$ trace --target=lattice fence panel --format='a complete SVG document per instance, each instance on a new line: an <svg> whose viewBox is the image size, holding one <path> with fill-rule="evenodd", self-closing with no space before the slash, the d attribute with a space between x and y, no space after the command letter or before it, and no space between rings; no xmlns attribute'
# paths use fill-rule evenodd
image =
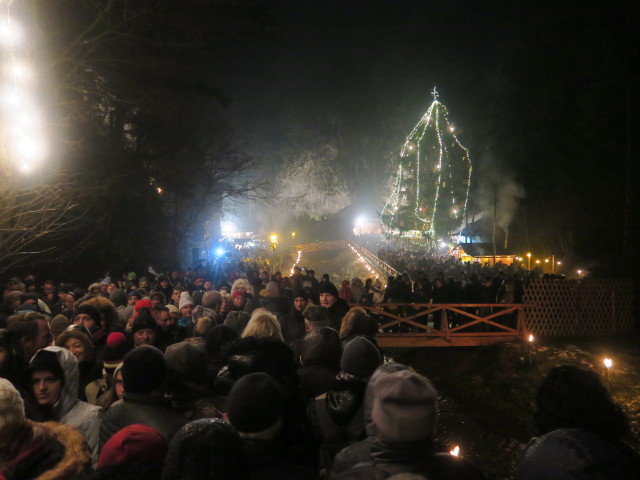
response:
<svg viewBox="0 0 640 480"><path fill-rule="evenodd" d="M524 300L525 308L525 317L528 330L539 336L610 335L629 333L632 327L633 299L631 280L590 280L574 281L547 279L532 281L527 287Z"/></svg>

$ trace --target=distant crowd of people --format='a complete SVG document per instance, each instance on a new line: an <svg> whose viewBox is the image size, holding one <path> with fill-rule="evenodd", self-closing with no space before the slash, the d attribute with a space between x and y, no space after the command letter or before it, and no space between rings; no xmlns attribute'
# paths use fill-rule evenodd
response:
<svg viewBox="0 0 640 480"><path fill-rule="evenodd" d="M332 283L327 274L316 280L314 271L295 267L291 275L270 274L255 262L243 261L210 267L204 264L189 272L141 276L131 273L118 278L106 276L85 287L69 282L40 281L33 276L12 279L5 285L0 313L0 480L57 479L313 479L322 478L351 479L421 478L428 479L484 479L481 467L445 452L435 435L439 393L429 379L405 365L386 360L375 339L380 325L359 304L381 301L439 299L437 282L448 283L438 272L433 283L407 273L385 285L370 279ZM536 422L541 433L526 446L513 475L518 480L565 478L638 478L639 456L621 441L629 431L629 422L594 372L570 367L552 368L538 392Z"/></svg>

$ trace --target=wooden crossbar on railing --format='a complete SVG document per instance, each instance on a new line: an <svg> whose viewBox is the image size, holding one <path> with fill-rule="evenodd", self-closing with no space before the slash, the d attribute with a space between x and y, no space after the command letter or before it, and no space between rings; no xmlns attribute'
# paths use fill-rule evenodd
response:
<svg viewBox="0 0 640 480"><path fill-rule="evenodd" d="M526 328L523 315L523 306L518 304L413 304L383 303L370 306L360 306L374 316L382 317L377 338L380 346L394 346L459 345L463 346L487 344L499 341L512 341L526 336ZM515 325L499 323L501 321L515 323ZM440 318L435 318L440 311Z"/></svg>

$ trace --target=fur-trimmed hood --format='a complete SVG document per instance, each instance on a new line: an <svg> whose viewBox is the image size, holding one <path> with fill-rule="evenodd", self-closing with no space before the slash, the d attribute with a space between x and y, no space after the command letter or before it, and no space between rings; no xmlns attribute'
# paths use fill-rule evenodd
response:
<svg viewBox="0 0 640 480"><path fill-rule="evenodd" d="M68 480L80 478L90 468L91 454L81 433L75 429L64 424L53 422L38 423L27 420L22 431L13 439L11 457L9 463L4 463L0 469L0 478L12 480Z"/></svg>
<svg viewBox="0 0 640 480"><path fill-rule="evenodd" d="M52 469L38 476L35 480L52 480L73 478L88 468L91 462L91 452L81 433L76 429L63 424L52 422L45 422L37 425L44 429L49 438L55 439L65 447L65 454L59 463Z"/></svg>

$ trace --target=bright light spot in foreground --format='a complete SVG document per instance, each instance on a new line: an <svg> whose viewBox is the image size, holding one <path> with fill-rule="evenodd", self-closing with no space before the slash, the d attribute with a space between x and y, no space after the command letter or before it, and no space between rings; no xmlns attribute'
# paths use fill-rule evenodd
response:
<svg viewBox="0 0 640 480"><path fill-rule="evenodd" d="M365 224L366 222L365 217L361 215L362 216L358 216L355 220L355 226L358 227L359 227Z"/></svg>
<svg viewBox="0 0 640 480"><path fill-rule="evenodd" d="M460 451L460 449L458 445L456 445L449 453L453 456L458 456Z"/></svg>
<svg viewBox="0 0 640 480"><path fill-rule="evenodd" d="M217 248L215 254L219 257L223 256L225 252L224 249L220 248Z"/></svg>
<svg viewBox="0 0 640 480"><path fill-rule="evenodd" d="M528 338L529 342L531 342L531 344L534 340L534 336L530 334Z"/></svg>
<svg viewBox="0 0 640 480"><path fill-rule="evenodd" d="M612 366L612 359L610 358L605 358L604 360L604 364L607 369L610 369Z"/></svg>

